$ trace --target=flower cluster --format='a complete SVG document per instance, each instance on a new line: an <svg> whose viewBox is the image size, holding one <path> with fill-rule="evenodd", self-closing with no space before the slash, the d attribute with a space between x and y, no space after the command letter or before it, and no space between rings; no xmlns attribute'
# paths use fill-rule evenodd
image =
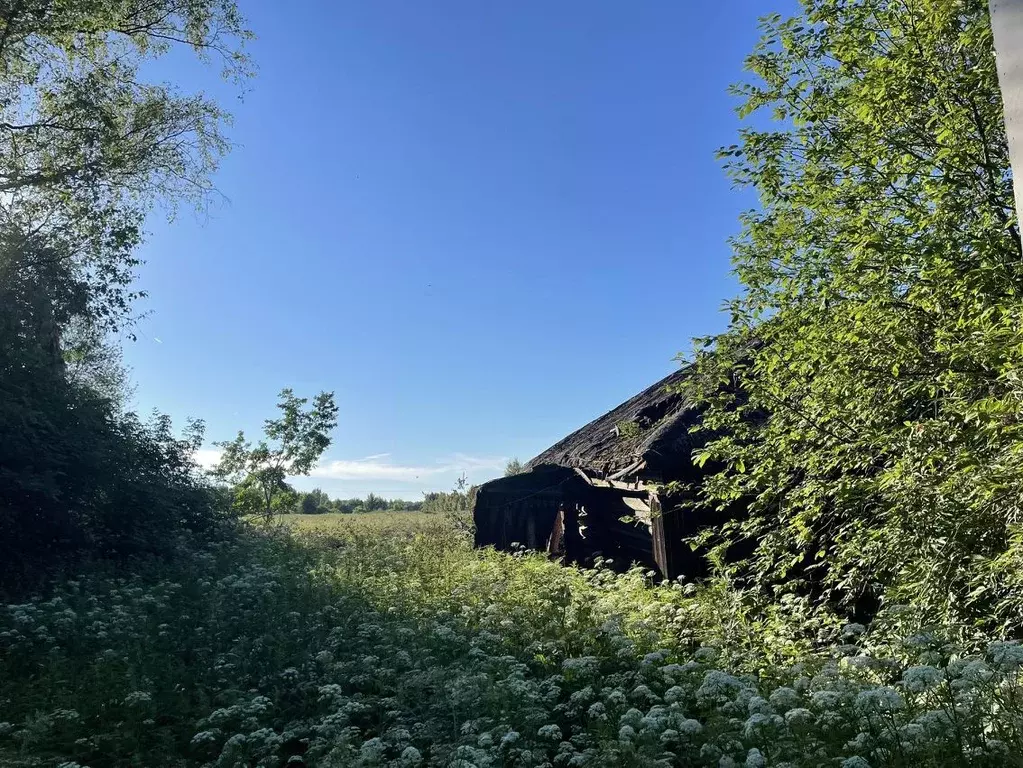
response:
<svg viewBox="0 0 1023 768"><path fill-rule="evenodd" d="M869 655L863 647L864 627L848 626L832 652L750 670L731 664L735 650L677 640L681 610L671 610L632 574L574 571L533 556L477 552L456 541L419 535L383 541L353 536L327 546L283 538L245 540L172 566L159 564L128 579L86 575L47 597L0 608L0 762L13 765L15 755L37 755L75 765L126 763L225 766L418 766L485 767L684 766L768 768L1007 765L1023 751L1021 731L1023 646L994 641L982 652L935 659L932 643L908 637L898 659Z"/></svg>

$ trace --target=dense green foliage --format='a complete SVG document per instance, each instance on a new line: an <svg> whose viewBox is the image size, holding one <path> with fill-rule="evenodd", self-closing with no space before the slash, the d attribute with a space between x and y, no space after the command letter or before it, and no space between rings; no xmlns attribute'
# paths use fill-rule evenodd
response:
<svg viewBox="0 0 1023 768"><path fill-rule="evenodd" d="M310 492L298 495L298 501L294 509L295 514L323 514L340 513L344 514L374 512L389 510L394 511L418 511L423 507L424 501L409 501L401 499L386 499L373 493L368 494L365 498L332 499L318 487Z"/></svg>
<svg viewBox="0 0 1023 768"><path fill-rule="evenodd" d="M177 45L218 60L232 78L245 75L244 30L232 0L25 0L0 7L0 592L22 596L0 608L0 761L3 765L430 766L701 766L767 768L1023 765L1023 648L1000 638L1019 633L1023 602L1023 443L1020 438L1023 261L984 0L805 0L799 17L764 21L764 40L747 63L756 80L737 89L753 125L723 154L736 181L761 195L734 247L744 294L732 304L731 329L698 350L694 394L703 401L710 441L697 459L711 471L694 503L751 510L724 529L724 542L755 539L755 555L707 583L652 583L649 572L566 568L540 555L474 551L466 535L474 491L465 483L416 503L295 493L286 478L309 473L329 444L338 413L330 392L309 402L286 389L261 441L222 442L221 487L210 486L192 459L203 438L199 422L177 437L165 416L146 422L125 409L125 376L109 333L129 330L141 223L150 205L204 200L225 142L225 112L204 97L141 79L150 60ZM291 511L290 526L225 530L230 511L267 518ZM837 617L881 608L868 629ZM402 508L429 514L331 515Z"/></svg>
<svg viewBox="0 0 1023 768"><path fill-rule="evenodd" d="M96 2L18 1L0 6L0 557L0 591L23 588L27 579L59 566L71 555L118 555L171 548L178 536L199 533L206 537L217 524L216 495L201 478L191 457L202 436L200 423L181 437L175 436L167 419L156 415L150 423L125 411L125 376L109 334L130 327L136 254L146 210L155 203L204 202L217 161L228 146L222 132L227 115L212 101L143 79L147 63L174 47L190 49L203 58L217 56L229 76L243 76L247 67L240 47L247 35L231 0L100 0Z"/></svg>
<svg viewBox="0 0 1023 768"><path fill-rule="evenodd" d="M331 442L330 433L337 425L337 407L332 393L320 392L310 405L307 398L299 398L288 388L281 391L278 406L280 417L264 421L264 438L253 445L240 430L235 440L216 443L223 451L220 461L213 471L214 476L233 484L233 507L241 514L258 514L269 520L275 515L293 510L299 497L287 481L288 476L307 475Z"/></svg>
<svg viewBox="0 0 1023 768"><path fill-rule="evenodd" d="M765 767L1017 766L1023 764L1021 649L1018 645L996 644L972 658L932 637L909 637L886 658L871 654L862 627L847 626L843 643L796 661L797 642L786 659L775 654L798 622L798 613L770 618L738 596L681 584L650 588L642 572L581 571L552 563L542 556L475 551L434 516L391 515L412 528L363 529L359 522L375 516L345 517L353 524L323 531L301 544L287 537L246 537L201 553L182 551L175 561L146 565L129 580L94 569L44 597L0 608L0 761L5 765L174 766L448 766Z"/></svg>
<svg viewBox="0 0 1023 768"><path fill-rule="evenodd" d="M756 539L758 550L743 572L749 579L782 593L809 583L833 606L913 605L917 621L961 626L962 632L1017 632L1023 603L1021 372L1023 368L1023 262L986 1L978 0L916 2L804 0L800 16L765 19L763 40L746 62L753 79L735 89L752 124L723 156L737 184L757 190L761 205L743 217L744 230L734 243L734 264L745 293L731 304L732 327L697 354L711 443L699 458L718 468L702 490L704 502L715 506L747 498L753 515L731 533Z"/></svg>

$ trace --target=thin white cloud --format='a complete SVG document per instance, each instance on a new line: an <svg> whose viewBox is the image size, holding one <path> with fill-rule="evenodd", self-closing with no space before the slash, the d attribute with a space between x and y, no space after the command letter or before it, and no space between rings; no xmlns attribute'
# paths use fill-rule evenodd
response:
<svg viewBox="0 0 1023 768"><path fill-rule="evenodd" d="M200 449L195 452L194 457L196 461L203 469L210 470L220 461L222 454L221 449Z"/></svg>
<svg viewBox="0 0 1023 768"><path fill-rule="evenodd" d="M390 461L391 453L380 453L357 459L339 459L323 461L309 472L311 477L338 480L369 481L391 481L405 483L414 483L444 475L456 476L461 473L476 474L502 470L507 462L507 457L481 457L457 453L432 465L417 465L401 464ZM205 448L195 452L195 459L202 468L209 470L220 461L223 452L219 449Z"/></svg>
<svg viewBox="0 0 1023 768"><path fill-rule="evenodd" d="M476 457L463 454L456 454L431 466L397 464L387 460L390 454L382 454L355 460L332 460L324 462L313 469L309 475L316 477L343 480L383 480L412 483L441 475L457 473L502 469L507 460L505 457Z"/></svg>

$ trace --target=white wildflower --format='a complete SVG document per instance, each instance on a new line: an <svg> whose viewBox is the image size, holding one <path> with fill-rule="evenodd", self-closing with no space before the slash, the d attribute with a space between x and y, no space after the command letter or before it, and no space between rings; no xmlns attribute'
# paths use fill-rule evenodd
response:
<svg viewBox="0 0 1023 768"><path fill-rule="evenodd" d="M749 700L747 704L747 710L749 714L755 714L759 713L766 714L771 714L773 710L767 700L759 696L754 695Z"/></svg>
<svg viewBox="0 0 1023 768"><path fill-rule="evenodd" d="M721 703L733 697L745 687L744 683L734 676L719 670L710 670L706 674L701 685L696 693L698 699Z"/></svg>
<svg viewBox="0 0 1023 768"><path fill-rule="evenodd" d="M859 756L854 756L845 759L841 764L841 768L871 768L871 767L867 760Z"/></svg>
<svg viewBox="0 0 1023 768"><path fill-rule="evenodd" d="M746 768L764 768L767 764L766 759L759 749L753 748L748 751L745 763Z"/></svg>
<svg viewBox="0 0 1023 768"><path fill-rule="evenodd" d="M616 706L621 706L627 703L627 700L623 691L616 689L607 694L606 700L609 705Z"/></svg>
<svg viewBox="0 0 1023 768"><path fill-rule="evenodd" d="M549 724L540 727L537 734L540 738L552 741L560 741L562 737L562 732L559 726L555 724Z"/></svg>
<svg viewBox="0 0 1023 768"><path fill-rule="evenodd" d="M862 635L866 632L866 628L864 625L857 623L848 623L842 629L842 635L846 637L857 637Z"/></svg>
<svg viewBox="0 0 1023 768"><path fill-rule="evenodd" d="M670 704L680 701L685 697L685 690L679 686L672 686L664 693L664 700Z"/></svg>
<svg viewBox="0 0 1023 768"><path fill-rule="evenodd" d="M684 719L679 725L679 730L684 734L691 737L699 735L703 730L703 725L698 721L694 719Z"/></svg>
<svg viewBox="0 0 1023 768"><path fill-rule="evenodd" d="M783 712L798 706L800 702L800 695L792 688L782 686L776 689L770 694L769 699L771 705L777 709Z"/></svg>
<svg viewBox="0 0 1023 768"><path fill-rule="evenodd" d="M630 741L635 738L636 734L635 729L628 725L624 725L619 730L618 737L620 741Z"/></svg>
<svg viewBox="0 0 1023 768"><path fill-rule="evenodd" d="M869 689L860 692L856 698L856 705L859 710L866 713L875 712L891 712L903 709L905 705L903 698L895 689L885 686Z"/></svg>
<svg viewBox="0 0 1023 768"><path fill-rule="evenodd" d="M629 725L636 728L640 723L643 717L643 713L634 708L630 708L626 713L622 715L619 722L623 725Z"/></svg>
<svg viewBox="0 0 1023 768"><path fill-rule="evenodd" d="M604 704L600 702L596 702L589 707L586 714L591 718L598 720L602 720L606 719L606 708Z"/></svg>
<svg viewBox="0 0 1023 768"><path fill-rule="evenodd" d="M940 734L944 734L951 728L955 727L948 713L943 710L934 710L923 713L915 718L914 722L929 732Z"/></svg>
<svg viewBox="0 0 1023 768"><path fill-rule="evenodd" d="M981 660L974 659L948 666L951 673L956 675L958 679L953 680L951 684L956 690L968 689L987 682L995 675L990 667Z"/></svg>
<svg viewBox="0 0 1023 768"><path fill-rule="evenodd" d="M824 709L832 709L839 705L843 697L839 692L831 690L821 690L811 694L811 701L814 706Z"/></svg>
<svg viewBox="0 0 1023 768"><path fill-rule="evenodd" d="M571 658L565 659L562 663L562 669L567 672L590 673L595 673L599 666L599 662L597 658L592 656L587 656L583 657Z"/></svg>
<svg viewBox="0 0 1023 768"><path fill-rule="evenodd" d="M128 694L124 699L122 703L126 706L139 706L152 702L152 697L150 693L143 691L135 691Z"/></svg>
<svg viewBox="0 0 1023 768"><path fill-rule="evenodd" d="M1005 671L1011 671L1023 665L1023 646L1016 642L995 641L988 644L987 649L988 654L995 666L999 669Z"/></svg>
<svg viewBox="0 0 1023 768"><path fill-rule="evenodd" d="M219 730L213 729L215 730L207 730L196 733L191 740L191 744L194 746L200 746L206 744L214 743L218 741L222 734Z"/></svg>
<svg viewBox="0 0 1023 768"><path fill-rule="evenodd" d="M713 663L718 657L720 652L716 648L705 646L697 650L694 655L695 660L706 663Z"/></svg>
<svg viewBox="0 0 1023 768"><path fill-rule="evenodd" d="M631 691L631 696L633 699L654 700L657 698L648 686L642 684L637 686Z"/></svg>
<svg viewBox="0 0 1023 768"><path fill-rule="evenodd" d="M422 760L422 756L419 750L412 746L410 746L405 748L401 755L401 759L406 762L414 764L419 764Z"/></svg>
<svg viewBox="0 0 1023 768"><path fill-rule="evenodd" d="M762 737L771 731L781 727L784 723L783 718L777 715L766 714L757 712L750 716L743 726L744 735L748 738L753 738Z"/></svg>
<svg viewBox="0 0 1023 768"><path fill-rule="evenodd" d="M924 692L940 684L942 677L941 671L934 667L928 665L912 666L906 670L903 676L903 683L907 691L916 692Z"/></svg>
<svg viewBox="0 0 1023 768"><path fill-rule="evenodd" d="M501 746L507 747L512 745L516 743L520 738L520 734L515 731L510 731L504 735L501 740Z"/></svg>
<svg viewBox="0 0 1023 768"><path fill-rule="evenodd" d="M794 708L787 711L784 716L787 723L792 726L803 726L812 725L815 721L815 716L809 709L803 708Z"/></svg>

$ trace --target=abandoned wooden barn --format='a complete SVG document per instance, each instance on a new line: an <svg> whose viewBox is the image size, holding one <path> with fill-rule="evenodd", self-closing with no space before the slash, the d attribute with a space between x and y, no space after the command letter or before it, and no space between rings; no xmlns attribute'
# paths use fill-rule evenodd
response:
<svg viewBox="0 0 1023 768"><path fill-rule="evenodd" d="M638 563L655 569L666 577L702 575L707 570L702 553L693 551L684 539L704 526L721 520L710 513L679 509L680 496L668 496L657 487L673 481L697 482L703 473L693 463L694 436L690 429L699 422L701 412L678 388L690 372L684 367L573 433L531 460L523 473L485 483L478 490L473 511L476 528L475 544L507 550L519 545L564 556L569 562L586 563L599 556L612 559L619 565Z"/></svg>

